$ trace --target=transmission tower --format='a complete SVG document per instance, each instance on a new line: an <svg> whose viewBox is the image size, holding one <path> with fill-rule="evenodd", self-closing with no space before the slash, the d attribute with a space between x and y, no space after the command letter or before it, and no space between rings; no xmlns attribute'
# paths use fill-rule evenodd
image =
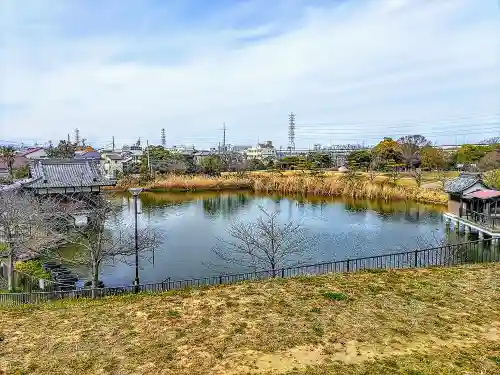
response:
<svg viewBox="0 0 500 375"><path fill-rule="evenodd" d="M166 145L166 135L165 128L162 128L161 131L161 144L164 148Z"/></svg>
<svg viewBox="0 0 500 375"><path fill-rule="evenodd" d="M289 115L289 123L288 132L289 142L289 146L288 146L290 151L295 150L295 115L292 111Z"/></svg>

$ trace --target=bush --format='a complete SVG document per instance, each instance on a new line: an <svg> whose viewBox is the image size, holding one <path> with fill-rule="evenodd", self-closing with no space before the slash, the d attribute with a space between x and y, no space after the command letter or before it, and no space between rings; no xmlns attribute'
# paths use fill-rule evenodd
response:
<svg viewBox="0 0 500 375"><path fill-rule="evenodd" d="M329 292L324 292L323 295L326 299L337 301L347 300L347 296L345 294L338 292L333 292L327 291Z"/></svg>
<svg viewBox="0 0 500 375"><path fill-rule="evenodd" d="M487 186L494 189L500 189L500 170L494 170L486 172L483 175L483 179Z"/></svg>
<svg viewBox="0 0 500 375"><path fill-rule="evenodd" d="M47 272L46 272L42 266L42 263L38 260L29 260L27 261L17 262L14 267L15 270L21 273L27 274L36 278L42 279L49 280L51 279L51 275Z"/></svg>

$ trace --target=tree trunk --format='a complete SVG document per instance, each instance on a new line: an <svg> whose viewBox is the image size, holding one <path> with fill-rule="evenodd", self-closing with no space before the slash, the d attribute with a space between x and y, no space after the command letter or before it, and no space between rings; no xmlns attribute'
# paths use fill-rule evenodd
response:
<svg viewBox="0 0 500 375"><path fill-rule="evenodd" d="M94 261L93 260L92 267L92 298L96 298L97 296L97 292L99 277L99 266L98 262Z"/></svg>
<svg viewBox="0 0 500 375"><path fill-rule="evenodd" d="M12 245L7 245L9 246L8 267L8 291L10 292L14 292L14 253L12 247Z"/></svg>

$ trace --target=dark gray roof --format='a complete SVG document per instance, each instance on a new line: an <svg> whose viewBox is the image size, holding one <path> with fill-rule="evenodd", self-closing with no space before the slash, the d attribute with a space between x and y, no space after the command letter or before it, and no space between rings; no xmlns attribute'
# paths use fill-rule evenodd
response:
<svg viewBox="0 0 500 375"><path fill-rule="evenodd" d="M449 180L445 182L444 188L445 192L450 193L461 193L475 184L482 181L480 175L471 173L469 174L463 172L460 176Z"/></svg>
<svg viewBox="0 0 500 375"><path fill-rule="evenodd" d="M30 173L33 181L22 185L27 188L76 187L107 186L114 185L114 182L103 177L98 164L90 160L79 160L73 159L69 160L55 159L40 159L30 166Z"/></svg>
<svg viewBox="0 0 500 375"><path fill-rule="evenodd" d="M111 160L122 160L123 158L123 156L119 154L115 153L108 153L106 156Z"/></svg>

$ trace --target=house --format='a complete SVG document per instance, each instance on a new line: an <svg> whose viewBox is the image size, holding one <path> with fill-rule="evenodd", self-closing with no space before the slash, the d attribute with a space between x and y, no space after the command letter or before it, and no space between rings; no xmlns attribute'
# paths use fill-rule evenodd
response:
<svg viewBox="0 0 500 375"><path fill-rule="evenodd" d="M43 147L36 147L34 148L29 148L23 151L20 155L21 156L25 157L32 160L36 159L40 159L47 158L47 156L46 152Z"/></svg>
<svg viewBox="0 0 500 375"><path fill-rule="evenodd" d="M133 145L131 146L123 146L122 149L122 155L125 157L130 157L134 163L141 163L144 152L142 147L138 145Z"/></svg>
<svg viewBox="0 0 500 375"><path fill-rule="evenodd" d="M102 187L109 186L115 186L115 182L103 176L99 165L93 161L72 159L41 159L34 162L30 167L29 177L30 181L22 185L22 188L33 192L38 195L55 194L88 193L96 193L100 192Z"/></svg>
<svg viewBox="0 0 500 375"><path fill-rule="evenodd" d="M110 152L106 152L101 155L101 159L100 164L106 178L111 179L117 179L121 175L123 175L124 169L124 164L133 160L131 157L127 157L121 154Z"/></svg>

